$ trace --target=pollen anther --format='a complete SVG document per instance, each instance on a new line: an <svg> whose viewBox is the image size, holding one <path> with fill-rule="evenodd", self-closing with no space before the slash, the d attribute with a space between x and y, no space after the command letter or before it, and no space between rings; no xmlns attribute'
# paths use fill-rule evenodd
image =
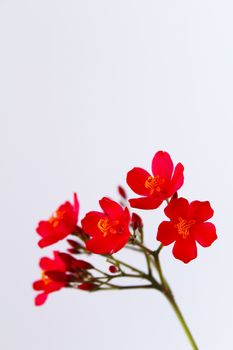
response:
<svg viewBox="0 0 233 350"><path fill-rule="evenodd" d="M100 219L97 225L100 230L103 234L104 237L106 237L108 233L114 234L118 233L117 232L116 226L120 223L119 222L118 220L114 221L111 222L108 218L104 218L106 219Z"/></svg>
<svg viewBox="0 0 233 350"><path fill-rule="evenodd" d="M161 192L161 187L163 184L165 180L161 178L158 175L154 177L150 176L149 176L145 182L145 187L150 190L150 194L153 194L154 191L159 192Z"/></svg>
<svg viewBox="0 0 233 350"><path fill-rule="evenodd" d="M190 232L189 232L192 225L195 224L195 220L186 220L180 217L178 218L179 222L180 223L176 224L176 225L179 234L182 235L183 239L186 239Z"/></svg>

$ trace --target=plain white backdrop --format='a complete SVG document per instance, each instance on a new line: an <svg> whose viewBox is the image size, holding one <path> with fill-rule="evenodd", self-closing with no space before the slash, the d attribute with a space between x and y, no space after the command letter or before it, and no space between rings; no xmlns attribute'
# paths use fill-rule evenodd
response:
<svg viewBox="0 0 233 350"><path fill-rule="evenodd" d="M217 227L219 238L210 249L199 249L199 258L187 265L173 259L170 246L162 251L162 262L168 279L200 348L206 350L233 349L232 332L233 286L232 263L233 230L232 225L233 165L232 160L233 98L233 41L232 2L224 0L170 1L107 0L27 1L0 0L0 146L1 226L0 279L1 327L0 350L81 349L123 350L134 349L189 350L189 345L170 307L163 297L152 291L128 291L91 294L67 289L51 296L44 307L34 308L31 283L40 276L38 260L42 255L51 254L53 247L39 251L35 229L38 221L47 218L59 204L72 197L73 191L77 191L81 204L80 218L88 211L98 209L98 200L104 195L115 196L118 183L124 184L127 171L136 165L149 169L153 155L159 149L168 150L175 162L181 161L185 167L185 184L179 194L191 199L210 200L215 212L214 222ZM145 213L147 242L155 248L155 234L158 223L164 216L161 207L158 211Z"/></svg>

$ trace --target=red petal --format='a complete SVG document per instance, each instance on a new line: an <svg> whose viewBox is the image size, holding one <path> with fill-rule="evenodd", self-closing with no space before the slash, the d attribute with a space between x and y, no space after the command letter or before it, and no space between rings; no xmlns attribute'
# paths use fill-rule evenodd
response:
<svg viewBox="0 0 233 350"><path fill-rule="evenodd" d="M149 189L145 187L145 183L149 176L151 176L147 171L141 168L137 167L135 167L130 171L128 172L126 181L130 188L136 193L140 195L146 196L150 195L150 189Z"/></svg>
<svg viewBox="0 0 233 350"><path fill-rule="evenodd" d="M35 281L33 284L33 289L37 291L42 290L44 290L45 284L43 280L37 280L39 281Z"/></svg>
<svg viewBox="0 0 233 350"><path fill-rule="evenodd" d="M124 247L127 243L130 235L129 231L127 234L115 235L113 235L105 237L94 238L86 242L86 248L90 251L96 254L112 254L118 251Z"/></svg>
<svg viewBox="0 0 233 350"><path fill-rule="evenodd" d="M194 237L199 244L204 247L209 247L217 238L216 229L214 225L211 223L208 222L204 223L200 223L192 226L190 232Z"/></svg>
<svg viewBox="0 0 233 350"><path fill-rule="evenodd" d="M187 199L183 198L178 198L176 199L172 199L164 210L166 216L172 220L176 221L179 217L184 218L182 219L188 218L189 212L189 203Z"/></svg>
<svg viewBox="0 0 233 350"><path fill-rule="evenodd" d="M197 249L195 240L191 237L190 236L185 239L181 238L176 241L173 248L173 253L174 257L184 262L185 263L187 263L197 257Z"/></svg>
<svg viewBox="0 0 233 350"><path fill-rule="evenodd" d="M42 293L40 294L35 297L35 304L36 306L40 306L44 304L47 299L48 295L46 293Z"/></svg>
<svg viewBox="0 0 233 350"><path fill-rule="evenodd" d="M77 196L76 192L75 194L74 192L74 211L76 219L76 223L78 221L79 207L79 202Z"/></svg>
<svg viewBox="0 0 233 350"><path fill-rule="evenodd" d="M44 258L41 258L39 264L40 268L44 271L48 270L52 270L56 269L56 265L54 261L54 260L51 259L46 257L42 257Z"/></svg>
<svg viewBox="0 0 233 350"><path fill-rule="evenodd" d="M52 282L47 283L45 287L45 290L46 294L52 293L53 292L58 291L67 285L66 284L65 282L50 281Z"/></svg>
<svg viewBox="0 0 233 350"><path fill-rule="evenodd" d="M135 199L131 199L129 200L131 207L141 209L155 209L159 207L162 204L163 200L151 196L149 197L139 198Z"/></svg>
<svg viewBox="0 0 233 350"><path fill-rule="evenodd" d="M167 221L163 221L159 226L158 228L157 239L159 241L165 246L170 244L176 240L177 234L177 230L174 224L174 223Z"/></svg>
<svg viewBox="0 0 233 350"><path fill-rule="evenodd" d="M60 240L60 236L54 235L52 235L41 239L38 243L38 246L41 248L43 248L51 245L55 243Z"/></svg>
<svg viewBox="0 0 233 350"><path fill-rule="evenodd" d="M86 215L81 221L82 228L86 234L90 235L91 237L95 237L102 236L102 233L98 227L98 224L99 220L107 218L105 217L107 216L102 213L94 211L92 211L86 214Z"/></svg>
<svg viewBox="0 0 233 350"><path fill-rule="evenodd" d="M120 204L106 197L103 197L99 202L100 205L105 214L109 216L109 217L113 219L118 218L123 215L123 209Z"/></svg>
<svg viewBox="0 0 233 350"><path fill-rule="evenodd" d="M152 172L154 176L159 175L159 177L169 180L170 180L172 175L173 169L173 163L170 156L167 152L161 151L160 151L156 153L152 161Z"/></svg>
<svg viewBox="0 0 233 350"><path fill-rule="evenodd" d="M39 263L40 266L43 271L53 270L64 271L62 272L66 271L66 265L62 259L60 258L59 253L60 252L55 251L53 252L54 256L54 259L52 259L45 257L41 258L41 259Z"/></svg>
<svg viewBox="0 0 233 350"><path fill-rule="evenodd" d="M52 232L53 234L53 227L50 222L46 221L40 221L37 228L36 227L36 231L41 237L45 237L51 235Z"/></svg>
<svg viewBox="0 0 233 350"><path fill-rule="evenodd" d="M206 221L213 216L214 212L210 205L209 201L194 201L190 203L190 218L193 219L198 222L202 222Z"/></svg>
<svg viewBox="0 0 233 350"><path fill-rule="evenodd" d="M171 196L180 189L183 184L184 180L184 176L183 174L184 168L182 164L180 163L178 163L175 168L174 173L171 180L168 190L169 197Z"/></svg>

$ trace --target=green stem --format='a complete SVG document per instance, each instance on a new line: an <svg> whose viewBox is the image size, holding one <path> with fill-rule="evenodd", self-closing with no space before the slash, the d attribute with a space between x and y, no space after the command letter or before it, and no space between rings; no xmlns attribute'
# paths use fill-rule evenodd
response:
<svg viewBox="0 0 233 350"><path fill-rule="evenodd" d="M110 283L109 283L106 285L110 287L108 288L103 288L99 290L110 290L114 289L117 290L134 289L151 289L154 287L151 284L147 285L139 285L131 286L133 285L128 286L124 286L114 285Z"/></svg>
<svg viewBox="0 0 233 350"><path fill-rule="evenodd" d="M157 254L153 257L155 257L155 265L159 275L162 287L162 292L171 305L188 339L193 350L198 350L197 346L190 330L175 300L170 287L167 282L163 274L158 254Z"/></svg>
<svg viewBox="0 0 233 350"><path fill-rule="evenodd" d="M139 277L144 277L146 276L144 272L124 262L115 258L116 257L111 256L109 259L109 261L112 260L116 263L124 266L133 271L138 273L141 276Z"/></svg>
<svg viewBox="0 0 233 350"><path fill-rule="evenodd" d="M173 296L164 294L171 305L182 327L188 339L193 350L198 350L197 344L196 343L188 326Z"/></svg>

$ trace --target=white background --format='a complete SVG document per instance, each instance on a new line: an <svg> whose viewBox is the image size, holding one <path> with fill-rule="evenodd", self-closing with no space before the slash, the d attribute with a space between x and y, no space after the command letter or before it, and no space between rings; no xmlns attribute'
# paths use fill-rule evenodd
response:
<svg viewBox="0 0 233 350"><path fill-rule="evenodd" d="M1 281L0 298L1 308L0 315L1 327L0 346L1 350L82 349L165 349L189 350L189 345L169 305L163 297L153 291L128 291L92 294L71 290L65 290L50 296L45 307L34 308L31 283L41 275L37 265L39 257L51 254L53 247L41 251L37 246L38 236L34 231L38 221L47 218L59 204L72 197L73 191L77 191L81 204L80 219L88 210L98 210L98 200L104 195L116 196L116 185L125 183L126 172L134 166L141 166L150 169L151 160L155 152L160 149L169 151L175 163L181 161L185 167L185 184L179 194L191 199L210 200L215 210L214 222L217 227L219 238L210 249L199 249L199 258L187 265L172 258L171 246L162 251L162 261L166 274L201 350L233 349L232 332L233 281L232 268L232 188L233 170L232 159L233 69L232 16L233 6L231 1L203 0L192 1L66 0L15 1L0 0L0 142L1 230L0 275ZM145 212L147 242L156 248L155 234L158 223L164 216L162 208L157 211Z"/></svg>

